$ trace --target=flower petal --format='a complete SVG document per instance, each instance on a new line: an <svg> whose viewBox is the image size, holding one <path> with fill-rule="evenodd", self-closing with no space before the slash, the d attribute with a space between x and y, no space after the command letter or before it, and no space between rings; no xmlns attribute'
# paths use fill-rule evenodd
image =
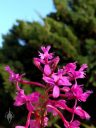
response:
<svg viewBox="0 0 96 128"><path fill-rule="evenodd" d="M80 128L79 125L80 127L80 122L78 120L74 120L74 121L70 123L70 128Z"/></svg>
<svg viewBox="0 0 96 128"><path fill-rule="evenodd" d="M77 114L79 116L83 119L89 119L90 117L90 115L79 106L75 108L77 109L74 110L75 114Z"/></svg>
<svg viewBox="0 0 96 128"><path fill-rule="evenodd" d="M44 66L44 73L47 77L48 76L51 74L51 69L49 65L48 64Z"/></svg>
<svg viewBox="0 0 96 128"><path fill-rule="evenodd" d="M25 126L17 126L14 128L25 128Z"/></svg>
<svg viewBox="0 0 96 128"><path fill-rule="evenodd" d="M54 98L58 98L60 93L60 90L58 86L54 86L53 91L53 96Z"/></svg>
<svg viewBox="0 0 96 128"><path fill-rule="evenodd" d="M30 128L40 128L40 120L30 120Z"/></svg>

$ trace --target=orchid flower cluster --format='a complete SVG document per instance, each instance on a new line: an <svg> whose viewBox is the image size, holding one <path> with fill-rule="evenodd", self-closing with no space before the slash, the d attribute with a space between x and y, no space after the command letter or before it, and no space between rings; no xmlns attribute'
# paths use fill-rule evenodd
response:
<svg viewBox="0 0 96 128"><path fill-rule="evenodd" d="M34 63L37 68L42 72L42 83L25 80L22 75L14 73L14 71L8 66L5 67L5 69L9 74L9 80L15 84L17 92L16 95L14 105L17 106L21 106L25 104L28 111L28 114L25 126L17 126L14 128L43 128L47 126L48 126L48 113L52 113L53 116L60 116L61 119L64 124L64 128L79 128L80 126L80 121L76 119L76 115L80 117L82 119L88 119L91 117L90 116L86 111L82 109L82 107L78 105L78 102L86 102L86 101L88 97L92 92L91 90L87 90L85 93L83 90L83 85L79 85L78 83L78 79L86 78L85 77L86 74L85 71L87 68L87 64L83 64L78 70L77 67L76 62L70 63L69 63L61 68L58 68L57 66L60 60L59 56L55 57L54 58L54 53L50 53L50 50L51 46L47 46L47 47L42 46L41 48L41 52L39 52L39 56L38 58L34 58ZM44 93L42 94L39 92L33 92L30 94L25 94L24 90L18 85L21 84L25 84L37 86L41 88L42 88ZM62 113L61 111L68 111L71 116L70 120L66 119L66 118ZM74 103L72 107L69 107L68 102L69 102L72 101Z"/></svg>

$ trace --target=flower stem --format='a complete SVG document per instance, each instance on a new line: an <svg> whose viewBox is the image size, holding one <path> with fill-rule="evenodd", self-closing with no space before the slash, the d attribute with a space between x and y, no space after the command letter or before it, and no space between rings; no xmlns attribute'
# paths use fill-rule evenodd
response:
<svg viewBox="0 0 96 128"><path fill-rule="evenodd" d="M47 105L47 107L49 107L56 111L61 118L64 123L65 126L69 126L69 124L67 120L65 119L63 115L58 109L51 105Z"/></svg>
<svg viewBox="0 0 96 128"><path fill-rule="evenodd" d="M25 128L28 128L30 124L30 122L31 112L29 112L27 118L27 120Z"/></svg>
<svg viewBox="0 0 96 128"><path fill-rule="evenodd" d="M74 119L74 109L76 108L77 104L77 100L76 98L75 103L73 109L72 117L70 122L72 122Z"/></svg>
<svg viewBox="0 0 96 128"><path fill-rule="evenodd" d="M30 81L22 80L19 82L23 84L29 84L34 85L44 88L46 87L42 84L37 82Z"/></svg>

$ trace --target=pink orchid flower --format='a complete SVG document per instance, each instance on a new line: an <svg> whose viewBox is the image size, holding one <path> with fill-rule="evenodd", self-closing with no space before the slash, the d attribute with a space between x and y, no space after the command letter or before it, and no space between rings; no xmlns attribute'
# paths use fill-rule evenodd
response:
<svg viewBox="0 0 96 128"><path fill-rule="evenodd" d="M63 76L60 74L61 75L53 73L51 76L52 77L48 77L44 75L43 78L43 80L47 83L49 83L52 87L53 85L53 97L55 98L59 97L60 93L60 88L58 87L63 86L70 86L71 84L69 81L67 76Z"/></svg>
<svg viewBox="0 0 96 128"><path fill-rule="evenodd" d="M70 63L63 67L64 71L64 73L65 71L67 75L68 74L72 80L73 79L84 78L85 77L85 73L84 70L87 69L88 65L87 67L87 64L84 64L80 66L82 67L78 70L76 70L76 62L72 63Z"/></svg>
<svg viewBox="0 0 96 128"><path fill-rule="evenodd" d="M73 94L77 100L85 102L89 96L89 95L93 92L89 90L83 93L83 91L82 86L78 85L77 84L77 83L73 85L71 89L71 90Z"/></svg>
<svg viewBox="0 0 96 128"><path fill-rule="evenodd" d="M46 59L49 60L47 59L52 59L53 57L53 53L49 53L49 51L51 47L52 46L48 46L46 47L42 46L41 49L43 52L44 53L39 52L39 55L42 60Z"/></svg>
<svg viewBox="0 0 96 128"><path fill-rule="evenodd" d="M67 65L62 67L58 69L58 67L57 66L60 60L59 56L55 57L54 58L54 54L49 52L51 47L52 46L48 46L46 47L42 46L41 48L41 52L39 52L39 58L34 58L34 63L37 68L42 72L42 76L43 82L44 84L37 82L24 80L22 79L22 75L14 73L9 66L6 66L5 69L9 74L9 80L15 84L16 85L17 93L14 104L16 106L21 106L25 104L28 111L27 120L25 126L17 126L14 128L39 128L48 126L48 113L51 112L54 117L58 115L62 119L65 128L80 128L80 123L79 121L75 119L75 115L79 116L82 119L90 119L90 115L78 105L78 102L86 102L87 99L92 92L93 91L88 90L84 92L83 90L83 86L78 84L78 80L76 79L81 79L85 77L86 76L85 69L87 69L87 64L82 64L80 68L78 70L77 67L76 62L72 63L68 63ZM23 89L19 88L19 84L23 84L34 85L39 87L43 89L42 93L37 92L33 92L30 94L25 94ZM62 111L66 111L71 114L71 118L69 121L62 113ZM72 99L73 106L69 107L69 103Z"/></svg>
<svg viewBox="0 0 96 128"><path fill-rule="evenodd" d="M22 75L16 74L13 72L9 66L6 66L5 69L10 75L9 80L12 82L20 81L22 77Z"/></svg>
<svg viewBox="0 0 96 128"><path fill-rule="evenodd" d="M38 119L36 120L30 120L30 128L40 128L40 120ZM46 117L44 117L44 126L45 128L48 124L48 118Z"/></svg>
<svg viewBox="0 0 96 128"><path fill-rule="evenodd" d="M69 127L67 128L80 128L79 125L80 127L80 122L77 120L72 121L74 122L69 123Z"/></svg>
<svg viewBox="0 0 96 128"><path fill-rule="evenodd" d="M86 119L90 119L90 115L79 106L75 108L77 109L73 110L75 111L73 112L79 116L81 117L79 118Z"/></svg>
<svg viewBox="0 0 96 128"><path fill-rule="evenodd" d="M37 92L31 93L33 94L26 95L24 94L24 90L19 90L21 91L17 92L17 96L16 96L14 104L16 106L20 106L24 104L26 104L27 108L29 111L33 111L37 105L38 105L39 101L40 94ZM33 104L34 104L34 105L33 106Z"/></svg>

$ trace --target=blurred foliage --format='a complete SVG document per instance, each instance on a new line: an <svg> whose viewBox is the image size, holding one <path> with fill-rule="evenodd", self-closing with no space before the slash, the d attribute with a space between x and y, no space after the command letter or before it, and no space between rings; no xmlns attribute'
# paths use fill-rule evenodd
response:
<svg viewBox="0 0 96 128"><path fill-rule="evenodd" d="M31 22L21 20L17 20L16 22L6 35L3 35L3 45L1 49L0 47L0 63L1 61L0 70L0 81L1 85L0 92L1 97L5 97L3 96L4 94L6 98L9 95L11 98L14 97L15 91L14 85L10 84L8 80L8 74L4 71L4 67L5 65L9 65L13 68L15 72L24 73L26 73L25 77L30 80L39 81L41 82L41 78L42 76L40 72L37 68L33 65L32 58L37 56L41 45L49 45L49 43L52 47L52 51L56 52L56 55L60 55L61 61L60 65L66 64L68 62L78 61L79 64L86 63L88 64L89 68L88 68L86 81L84 81L86 88L94 89L94 93L88 102L89 108L91 105L91 110L90 110L85 106L89 111L93 114L92 120L91 120L94 125L96 125L96 94L95 96L96 90L96 0L53 0L55 10L56 11L49 14L43 19L42 18L42 23L36 22L35 21ZM27 89L27 86L28 88L27 93L30 91L34 90L34 87L28 87L30 86L24 85L20 85ZM94 102L92 102L92 99L94 99ZM59 128L60 127L56 125L57 128ZM10 102L9 105L10 107Z"/></svg>
<svg viewBox="0 0 96 128"><path fill-rule="evenodd" d="M96 128L96 127L92 125L90 126L91 125L82 124L83 128Z"/></svg>

